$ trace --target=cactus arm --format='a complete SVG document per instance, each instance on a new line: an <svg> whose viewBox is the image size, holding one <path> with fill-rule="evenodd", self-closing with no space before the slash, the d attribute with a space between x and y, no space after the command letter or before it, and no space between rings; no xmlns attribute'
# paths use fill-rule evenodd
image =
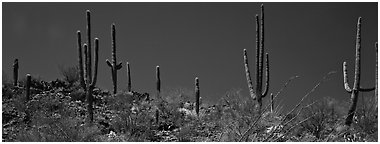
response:
<svg viewBox="0 0 380 144"><path fill-rule="evenodd" d="M267 95L269 87L269 55L270 54L266 53L266 79L265 88L262 93L262 97L265 97Z"/></svg>
<svg viewBox="0 0 380 144"><path fill-rule="evenodd" d="M117 65L116 65L115 69L118 70L122 68L122 62L121 62Z"/></svg>
<svg viewBox="0 0 380 144"><path fill-rule="evenodd" d="M98 65L98 59L99 43L99 39L97 38L95 38L95 43L94 41L95 45L94 58L94 72L93 79L91 85L91 87L95 87L97 79Z"/></svg>
<svg viewBox="0 0 380 144"><path fill-rule="evenodd" d="M360 86L359 91L364 92L369 92L375 90L375 87L369 88L361 88Z"/></svg>
<svg viewBox="0 0 380 144"><path fill-rule="evenodd" d="M107 62L108 66L112 68L113 66L111 62L107 59L106 60L106 64Z"/></svg>
<svg viewBox="0 0 380 144"><path fill-rule="evenodd" d="M81 33L78 29L77 34L77 38L78 42L77 40L78 48L78 55L79 71L79 77L80 83L83 89L86 89L86 87L84 79L83 63L82 43L81 40Z"/></svg>
<svg viewBox="0 0 380 144"><path fill-rule="evenodd" d="M348 93L352 93L352 89L349 87L348 80L347 67L347 63L345 62L343 62L343 71L344 85L345 89Z"/></svg>
<svg viewBox="0 0 380 144"><path fill-rule="evenodd" d="M250 96L254 99L252 100L256 100L256 94L254 92L253 84L252 84L249 68L248 63L247 52L245 48L244 51L244 60L245 72L248 86L250 94Z"/></svg>

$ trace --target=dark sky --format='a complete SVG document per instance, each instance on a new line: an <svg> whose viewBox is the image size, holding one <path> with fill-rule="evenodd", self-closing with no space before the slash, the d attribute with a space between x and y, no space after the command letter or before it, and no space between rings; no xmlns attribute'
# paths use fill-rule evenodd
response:
<svg viewBox="0 0 380 144"><path fill-rule="evenodd" d="M243 49L248 49L248 54L252 76L255 71L255 27L254 16L260 12L260 3L2 3L3 7L2 48L2 71L12 77L12 63L15 58L19 59L21 77L30 72L33 76L39 76L48 81L61 77L57 65L71 66L77 64L76 30L80 30L85 33L85 10L89 9L92 13L92 37L100 38L98 87L112 90L112 85L110 69L104 60L111 58L111 24L116 23L117 61L123 61L123 68L118 71L118 88L125 90L127 84L126 69L125 65L127 61L131 63L133 89L142 92L154 93L155 87L155 66L159 65L161 69L161 78L163 91L179 87L194 89L194 79L197 75L200 80L201 95L205 100L214 101L229 91L236 89L241 89L241 94L249 96L244 70L243 59ZM287 89L279 96L285 108L292 106L303 96L325 75L331 71L337 71L330 80L322 84L310 97L316 99L328 96L343 100L349 100L349 94L343 89L342 62L347 59L350 84L352 87L355 49L355 40L357 17L362 16L362 65L361 86L366 87L374 86L375 64L375 51L374 44L377 40L378 24L377 3L365 3L264 3L265 9L265 50L270 56L270 93L276 93L290 77L297 75L301 77L291 83ZM373 95L372 91L365 95Z"/></svg>

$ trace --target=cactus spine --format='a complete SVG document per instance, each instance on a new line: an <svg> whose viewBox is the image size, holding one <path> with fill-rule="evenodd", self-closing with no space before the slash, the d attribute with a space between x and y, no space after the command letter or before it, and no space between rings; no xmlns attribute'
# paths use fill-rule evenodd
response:
<svg viewBox="0 0 380 144"><path fill-rule="evenodd" d="M17 86L18 84L18 71L19 67L18 63L18 59L15 59L13 65L13 78L14 82L13 80L14 84L12 85Z"/></svg>
<svg viewBox="0 0 380 144"><path fill-rule="evenodd" d="M162 98L160 96L161 84L160 75L160 71L159 66L156 66L156 86L157 94L157 98Z"/></svg>
<svg viewBox="0 0 380 144"><path fill-rule="evenodd" d="M26 86L26 102L29 101L30 97L30 93L31 81L31 76L32 75L28 74L25 76L27 77Z"/></svg>
<svg viewBox="0 0 380 144"><path fill-rule="evenodd" d="M197 76L195 79L195 91L196 105L196 112L199 117L200 100L200 93L199 84L199 80Z"/></svg>
<svg viewBox="0 0 380 144"><path fill-rule="evenodd" d="M116 94L117 92L117 70L120 70L122 67L122 63L121 61L118 65L116 59L116 41L115 39L116 35L115 24L112 24L111 28L112 44L112 64L107 58L106 62L111 69L112 78L113 82L113 93Z"/></svg>
<svg viewBox="0 0 380 144"><path fill-rule="evenodd" d="M348 115L346 118L345 123L348 127L349 126L352 124L353 118L355 112L358 99L359 91L364 92L371 91L375 89L376 88L368 88L368 89L360 87L360 73L361 65L360 60L361 54L360 56L361 44L361 17L358 18L357 26L356 43L356 47L355 66L355 70L354 83L352 89L350 87L348 83L347 68L347 63L345 62L343 62L343 68L344 86L346 91L351 94L351 104L349 108Z"/></svg>
<svg viewBox="0 0 380 144"><path fill-rule="evenodd" d="M251 97L258 102L260 110L262 106L262 98L266 96L268 92L269 86L269 56L267 52L266 55L266 78L265 89L263 89L263 60L264 54L263 56L264 50L264 8L262 4L261 6L261 24L260 24L258 15L255 16L256 22L256 88L254 91L253 85L251 79L248 63L247 51L244 48L244 62L245 70L248 86L250 93Z"/></svg>
<svg viewBox="0 0 380 144"><path fill-rule="evenodd" d="M131 92L131 79L130 70L130 66L128 62L127 63L127 70L128 84L128 92Z"/></svg>
<svg viewBox="0 0 380 144"><path fill-rule="evenodd" d="M80 81L82 86L85 90L86 92L86 96L88 104L88 118L91 123L93 120L93 97L92 92L95 87L97 79L98 61L99 42L99 38L95 38L95 42L94 43L95 47L94 56L94 73L93 77L91 71L92 73L91 54L91 42L90 35L91 31L90 18L90 11L88 10L86 11L87 21L87 34L88 40L86 41L88 42L83 45L84 53L84 62L83 64L81 42L81 36L80 31L77 32L78 40L78 51L79 55L78 57L79 67Z"/></svg>

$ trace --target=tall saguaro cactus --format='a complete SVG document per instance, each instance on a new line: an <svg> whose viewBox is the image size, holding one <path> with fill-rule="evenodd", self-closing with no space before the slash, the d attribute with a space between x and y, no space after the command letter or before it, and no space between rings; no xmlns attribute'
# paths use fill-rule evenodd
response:
<svg viewBox="0 0 380 144"><path fill-rule="evenodd" d="M269 86L269 56L267 52L266 55L266 76L265 89L263 89L263 67L264 47L264 8L262 4L261 6L261 23L260 25L259 16L257 15L255 16L256 22L256 89L254 89L251 78L248 63L247 51L244 48L244 63L246 76L249 89L251 97L258 102L259 106L259 109L261 109L262 103L262 98L266 96L268 92Z"/></svg>
<svg viewBox="0 0 380 144"><path fill-rule="evenodd" d="M14 84L12 85L17 86L18 84L18 70L19 68L18 59L15 59L13 65L13 80Z"/></svg>
<svg viewBox="0 0 380 144"><path fill-rule="evenodd" d="M90 26L91 28L90 21L90 11L88 10L86 11L87 21L87 35L88 39L87 43L83 44L84 53L81 51L83 50L82 49L81 36L80 31L77 32L78 40L78 53L79 70L81 86L85 89L86 93L86 96L88 104L87 111L88 109L88 118L91 123L93 120L93 97L92 92L95 87L97 79L98 62L99 40L98 38L95 38L94 43L95 47L94 56L94 63L93 76L92 74L91 53L91 42L90 35L91 31ZM85 59L83 63L83 53Z"/></svg>
<svg viewBox="0 0 380 144"><path fill-rule="evenodd" d="M354 83L352 88L351 89L348 83L347 68L347 63L345 62L343 62L343 70L344 86L346 91L351 94L351 104L349 108L348 115L346 118L345 123L349 127L352 123L355 112L358 99L359 92L366 92L374 90L376 88L362 88L360 85L360 78L361 72L360 74L361 66L361 52L360 54L361 46L361 17L359 17L358 19L357 26L356 43L356 47L355 66L355 70Z"/></svg>
<svg viewBox="0 0 380 144"><path fill-rule="evenodd" d="M156 86L157 94L157 98L161 98L160 93L161 89L161 85L160 72L159 66L156 66Z"/></svg>
<svg viewBox="0 0 380 144"><path fill-rule="evenodd" d="M196 105L196 112L199 117L200 100L200 93L199 84L199 80L197 76L195 79L195 91Z"/></svg>
<svg viewBox="0 0 380 144"><path fill-rule="evenodd" d="M111 28L112 42L112 64L107 58L106 62L111 69L112 78L113 82L113 93L116 94L117 92L117 70L120 70L122 67L122 63L121 61L118 65L116 59L116 35L115 24L112 24Z"/></svg>
<svg viewBox="0 0 380 144"><path fill-rule="evenodd" d="M127 70L128 84L128 92L131 92L131 79L130 70L131 72L130 66L128 61L127 63Z"/></svg>

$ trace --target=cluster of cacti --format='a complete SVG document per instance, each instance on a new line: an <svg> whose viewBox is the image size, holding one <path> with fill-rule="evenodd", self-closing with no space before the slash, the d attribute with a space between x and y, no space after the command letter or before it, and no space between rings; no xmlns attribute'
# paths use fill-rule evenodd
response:
<svg viewBox="0 0 380 144"><path fill-rule="evenodd" d="M196 107L196 112L199 117L200 100L200 93L199 84L199 80L197 76L195 79L195 95L196 101L196 105L195 109Z"/></svg>
<svg viewBox="0 0 380 144"><path fill-rule="evenodd" d="M347 68L347 63L343 61L343 70L344 86L346 91L351 94L351 104L349 108L347 118L346 116L345 124L349 126L350 126L353 120L353 116L354 116L358 99L359 92L366 92L371 91L375 89L375 87L371 88L362 88L360 85L360 78L361 72L360 74L361 66L361 52L360 54L361 46L361 17L359 17L358 20L357 25L356 44L356 49L355 64L355 68L354 83L352 88L351 89L348 83Z"/></svg>
<svg viewBox="0 0 380 144"><path fill-rule="evenodd" d="M260 24L258 15L255 16L256 24L256 89L254 89L251 78L248 63L247 51L248 50L244 49L244 63L246 76L249 89L251 97L258 102L259 108L260 110L262 106L262 98L266 96L268 92L269 86L269 56L267 52L266 55L266 79L265 88L263 91L263 72L264 42L264 8L262 4L261 6L261 24Z"/></svg>
<svg viewBox="0 0 380 144"><path fill-rule="evenodd" d="M112 44L112 64L107 58L106 62L111 69L112 78L113 84L113 93L116 94L117 92L117 70L120 70L122 67L122 63L121 61L118 65L116 59L116 41L115 39L116 35L115 24L112 24L111 28Z"/></svg>
<svg viewBox="0 0 380 144"><path fill-rule="evenodd" d="M85 90L88 104L87 111L88 109L88 118L91 123L93 120L93 97L92 92L95 87L97 79L98 61L99 42L99 38L95 38L94 47L95 47L94 56L94 75L92 76L91 52L91 30L90 15L90 11L88 10L86 11L87 21L87 41L88 42L83 45L84 53L84 62L83 64L82 55L82 48L81 35L80 31L77 32L78 40L79 70L80 76L80 81L82 86Z"/></svg>
<svg viewBox="0 0 380 144"><path fill-rule="evenodd" d="M19 67L18 63L18 59L15 59L13 65L13 85L16 86L17 86L18 82L18 71Z"/></svg>

